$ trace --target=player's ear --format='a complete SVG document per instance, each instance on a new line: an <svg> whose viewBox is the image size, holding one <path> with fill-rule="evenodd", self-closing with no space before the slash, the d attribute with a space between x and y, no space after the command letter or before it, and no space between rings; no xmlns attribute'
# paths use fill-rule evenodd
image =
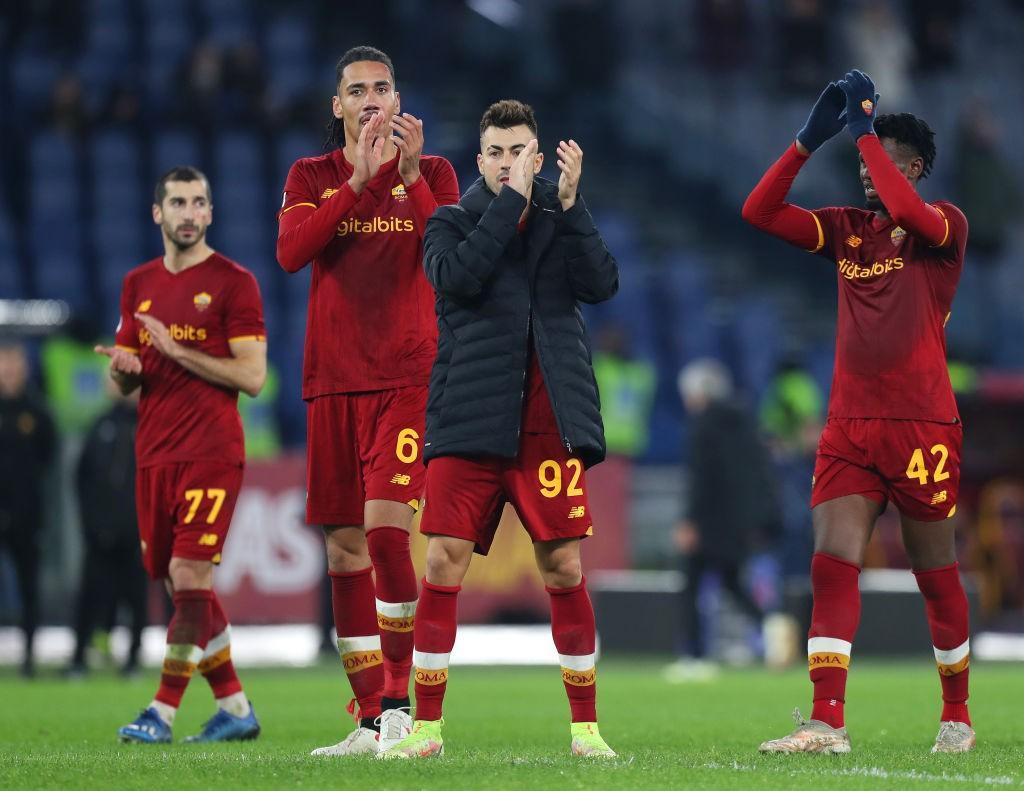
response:
<svg viewBox="0 0 1024 791"><path fill-rule="evenodd" d="M908 177L914 181L918 180L923 172L924 167L923 158L921 157L914 157L908 165Z"/></svg>
<svg viewBox="0 0 1024 791"><path fill-rule="evenodd" d="M476 156L479 173L484 176L484 158L483 154L479 153Z"/></svg>
<svg viewBox="0 0 1024 791"><path fill-rule="evenodd" d="M396 89L395 94L395 108L394 115L401 115L401 105L400 94Z"/></svg>
<svg viewBox="0 0 1024 791"><path fill-rule="evenodd" d="M332 112L335 118L342 120L343 114L340 96L336 94L332 96Z"/></svg>
<svg viewBox="0 0 1024 791"><path fill-rule="evenodd" d="M543 164L544 158L544 154L539 151L535 158L534 167L534 175L538 174L541 170Z"/></svg>
<svg viewBox="0 0 1024 791"><path fill-rule="evenodd" d="M152 216L154 223L158 225L162 224L162 210L160 205L153 203L152 206Z"/></svg>

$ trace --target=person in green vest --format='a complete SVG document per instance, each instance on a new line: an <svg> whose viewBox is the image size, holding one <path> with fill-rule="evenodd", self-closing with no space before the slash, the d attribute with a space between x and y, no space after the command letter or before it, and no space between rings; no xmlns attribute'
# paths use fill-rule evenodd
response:
<svg viewBox="0 0 1024 791"><path fill-rule="evenodd" d="M268 459L276 457L282 448L276 412L279 389L279 377L273 365L268 361L266 383L256 399L240 392L238 402L238 409L242 419L244 430L246 459L250 461L260 459Z"/></svg>
<svg viewBox="0 0 1024 791"><path fill-rule="evenodd" d="M649 419L655 394L656 374L654 366L649 362L632 358L627 334L623 327L613 323L602 328L597 337L597 349L593 356L593 367L599 390L608 453L633 458L643 453L647 447L649 436Z"/></svg>
<svg viewBox="0 0 1024 791"><path fill-rule="evenodd" d="M77 436L83 435L99 415L109 407L110 399L106 389L107 367L104 360L96 355L93 350L99 335L92 323L82 317L74 317L55 335L50 337L42 344L40 359L45 388L49 405L61 434Z"/></svg>

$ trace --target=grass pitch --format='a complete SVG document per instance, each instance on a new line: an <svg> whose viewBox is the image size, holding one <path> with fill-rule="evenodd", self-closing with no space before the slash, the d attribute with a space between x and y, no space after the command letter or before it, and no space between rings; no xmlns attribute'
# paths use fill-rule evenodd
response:
<svg viewBox="0 0 1024 791"><path fill-rule="evenodd" d="M557 669L453 668L446 703L445 756L438 760L403 763L310 758L309 749L338 741L352 727L342 709L348 693L341 670L334 664L303 670L246 671L241 675L264 728L256 742L200 746L118 744L114 732L150 700L157 681L155 670L130 683L102 673L78 683L45 676L27 683L7 669L0 674L0 788L204 789L221 788L513 789L696 788L899 788L951 786L1024 787L1024 671L1018 666L976 664L972 669L972 716L979 734L979 748L965 756L932 756L928 752L938 726L939 684L933 664L856 664L849 683L848 723L855 750L848 756L759 756L758 742L791 729L790 711L798 703L807 715L810 689L805 672L728 671L711 683L670 686L660 680L660 665L609 659L599 666L599 709L604 736L621 757L613 762L583 763L569 756L568 709ZM212 712L212 698L201 678L194 679L175 724L176 739L194 733Z"/></svg>

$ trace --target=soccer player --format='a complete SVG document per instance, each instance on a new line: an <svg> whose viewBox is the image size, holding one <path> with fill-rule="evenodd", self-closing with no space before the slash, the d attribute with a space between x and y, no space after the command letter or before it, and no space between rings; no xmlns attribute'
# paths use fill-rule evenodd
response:
<svg viewBox="0 0 1024 791"><path fill-rule="evenodd" d="M266 341L260 294L256 280L247 270L213 250L205 239L212 217L211 189L207 178L193 167L175 167L157 181L152 214L163 235L165 254L128 272L121 295L121 314L114 347L95 347L110 359L110 374L125 395L141 387L136 448L136 497L143 563L152 578L165 580L174 604L159 688L151 705L118 732L123 742L171 742L173 722L189 680L197 668L210 684L219 710L190 741L219 741L256 738L261 728L232 665L228 619L213 589L213 568L219 562L243 476L244 441L236 402L239 390L255 397L266 377Z"/></svg>
<svg viewBox="0 0 1024 791"><path fill-rule="evenodd" d="M875 522L891 499L899 510L904 544L925 603L944 700L934 752L964 752L976 743L967 707L969 650L968 607L956 563L953 516L956 509L962 430L946 366L944 329L963 264L968 229L964 214L948 201L926 202L917 193L918 181L929 174L936 154L932 131L924 121L906 113L876 116L877 98L871 79L857 70L825 88L792 145L763 177L743 206L743 217L759 228L835 263L839 290L836 360L827 422L820 439L811 496L815 548L810 569L814 602L808 645L810 676L814 688L812 717L783 738L762 743L761 752L847 753L851 745L844 723L845 685L860 609L858 576ZM809 211L784 202L792 181L813 152L845 126L858 146L866 208L834 207Z"/></svg>
<svg viewBox="0 0 1024 791"><path fill-rule="evenodd" d="M479 178L456 206L440 208L428 224L424 242L426 271L438 294L436 305L440 336L430 384L425 447L428 469L421 531L428 536L427 566L414 633L416 718L412 734L380 757L410 758L442 754L441 719L450 656L456 637L457 596L475 550L487 554L505 502L512 502L534 543L537 564L551 599L552 631L571 711L571 750L574 755L604 758L616 756L597 731L594 614L580 565L580 539L593 533L584 469L603 460L606 447L588 341L578 303L597 303L613 297L618 288L618 270L577 191L584 153L574 140L558 143L559 183L535 177L542 165L533 110L521 102L506 99L491 106L480 121Z"/></svg>
<svg viewBox="0 0 1024 791"><path fill-rule="evenodd" d="M340 756L375 752L399 741L411 728L409 685L417 585L409 548L409 531L423 488L422 440L430 366L436 350L437 330L432 308L434 296L422 270L422 238L426 222L437 206L458 201L458 183L452 166L441 157L423 155L423 122L401 111L391 59L372 47L355 47L338 60L328 154L298 160L288 173L280 217L277 257L284 270L294 273L313 260L306 338L302 394L307 403L307 522L323 525L340 655L358 706L357 728L338 744L313 750L313 755Z"/></svg>

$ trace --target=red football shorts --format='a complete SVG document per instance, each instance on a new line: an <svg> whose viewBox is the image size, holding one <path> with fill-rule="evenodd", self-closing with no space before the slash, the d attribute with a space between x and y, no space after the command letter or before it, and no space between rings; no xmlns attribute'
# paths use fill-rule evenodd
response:
<svg viewBox="0 0 1024 791"><path fill-rule="evenodd" d="M150 576L155 579L168 577L170 558L175 557L219 563L243 478L243 468L237 465L207 461L155 465L139 469L136 476L136 503L143 564Z"/></svg>
<svg viewBox="0 0 1024 791"><path fill-rule="evenodd" d="M955 511L959 487L962 432L962 425L922 421L886 419L843 419L829 418L822 433L817 454L810 507L842 496L860 494L885 506L891 498L901 514L918 521L939 521L952 516Z"/></svg>
<svg viewBox="0 0 1024 791"><path fill-rule="evenodd" d="M425 470L422 460L422 437L424 433L427 387L419 386L361 393L328 395L312 399L307 406L307 523L320 525L351 526L364 524L364 502L376 499L407 503L417 509L424 484Z"/></svg>
<svg viewBox="0 0 1024 791"><path fill-rule="evenodd" d="M505 502L511 502L533 542L586 537L593 533L583 463L577 456L570 456L557 435L523 434L517 459L442 457L432 459L427 468L426 485L420 529L423 534L455 537L475 542L477 553L486 555L492 542Z"/></svg>

